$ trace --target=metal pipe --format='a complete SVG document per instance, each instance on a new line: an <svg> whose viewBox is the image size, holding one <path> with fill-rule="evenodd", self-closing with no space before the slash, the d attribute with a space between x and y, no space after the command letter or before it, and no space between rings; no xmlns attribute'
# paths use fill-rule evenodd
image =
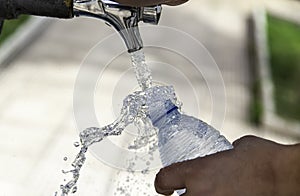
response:
<svg viewBox="0 0 300 196"><path fill-rule="evenodd" d="M73 0L0 0L0 18L7 19L13 19L18 17L19 15L24 14L42 16L54 17L59 18L72 18L73 16Z"/></svg>
<svg viewBox="0 0 300 196"><path fill-rule="evenodd" d="M87 16L97 18L106 21L118 31L123 39L127 47L129 53L139 50L143 47L142 39L139 33L138 24L141 20L146 23L157 24L159 20L161 12L161 6L136 7L124 6L112 0L0 0L0 34L3 23L3 19L13 19L22 14L44 16L60 18L73 18L74 16Z"/></svg>

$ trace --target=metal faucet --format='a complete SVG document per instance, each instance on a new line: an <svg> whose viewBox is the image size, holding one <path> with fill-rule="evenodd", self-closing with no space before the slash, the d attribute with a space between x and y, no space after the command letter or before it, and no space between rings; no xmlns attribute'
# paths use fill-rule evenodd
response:
<svg viewBox="0 0 300 196"><path fill-rule="evenodd" d="M110 0L25 0L0 0L0 33L3 19L8 19L17 18L21 14L26 14L44 16L63 18L72 18L75 16L87 16L102 19L112 26L119 32L125 43L129 53L142 49L143 45L137 24L141 21L152 24L158 24L162 9L160 5L143 7L132 7L120 4Z"/></svg>
<svg viewBox="0 0 300 196"><path fill-rule="evenodd" d="M113 1L107 0L101 0L103 1L95 0L74 0L74 16L81 16L83 15L102 19L112 26L118 31L125 42L129 52L133 52L141 49L143 46L142 40L139 31L138 26L138 22L142 21L146 23L157 24L159 20L161 12L161 6L139 7L132 7L124 6Z"/></svg>

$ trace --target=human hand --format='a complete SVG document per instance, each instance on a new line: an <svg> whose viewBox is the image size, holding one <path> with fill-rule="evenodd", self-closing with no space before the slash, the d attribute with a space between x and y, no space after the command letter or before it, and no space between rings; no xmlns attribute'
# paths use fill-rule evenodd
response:
<svg viewBox="0 0 300 196"><path fill-rule="evenodd" d="M115 1L121 4L121 5L125 5L129 6L138 7L149 6L163 4L174 6L182 4L188 1L189 0L117 0Z"/></svg>
<svg viewBox="0 0 300 196"><path fill-rule="evenodd" d="M246 136L234 142L234 149L222 152L212 155L184 162L176 163L160 170L155 179L155 188L158 193L166 195L170 195L176 190L186 188L186 192L184 196L247 196L293 196L300 195L300 146L285 146L267 140L252 136Z"/></svg>

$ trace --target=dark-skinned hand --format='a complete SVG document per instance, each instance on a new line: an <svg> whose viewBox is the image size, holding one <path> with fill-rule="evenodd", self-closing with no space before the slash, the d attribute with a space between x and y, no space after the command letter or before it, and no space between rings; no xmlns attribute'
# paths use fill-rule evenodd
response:
<svg viewBox="0 0 300 196"><path fill-rule="evenodd" d="M234 149L218 153L201 158L174 164L160 170L155 179L155 188L158 193L166 195L170 195L176 190L186 188L186 192L183 196L300 196L300 145L293 145L289 146L281 145L271 141L252 136L246 136L234 142Z"/></svg>

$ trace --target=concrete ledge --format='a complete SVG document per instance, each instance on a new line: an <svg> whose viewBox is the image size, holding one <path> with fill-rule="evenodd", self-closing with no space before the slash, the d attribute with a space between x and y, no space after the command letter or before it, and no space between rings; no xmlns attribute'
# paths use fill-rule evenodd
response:
<svg viewBox="0 0 300 196"><path fill-rule="evenodd" d="M300 137L300 123L295 121L289 120L284 119L277 115L275 107L274 98L273 94L274 88L270 71L270 66L267 36L266 27L267 20L266 19L266 11L263 7L253 10L254 36L255 47L256 57L256 64L258 72L257 75L259 81L261 85L261 91L263 110L263 117L262 122L264 127L282 134L291 136ZM273 10L271 14L279 13ZM287 19L287 17L284 18Z"/></svg>
<svg viewBox="0 0 300 196"><path fill-rule="evenodd" d="M47 27L52 23L53 19L38 17L32 17L23 25L11 36L1 45L0 50L0 69L4 68L16 58L19 53L27 47L42 34Z"/></svg>

